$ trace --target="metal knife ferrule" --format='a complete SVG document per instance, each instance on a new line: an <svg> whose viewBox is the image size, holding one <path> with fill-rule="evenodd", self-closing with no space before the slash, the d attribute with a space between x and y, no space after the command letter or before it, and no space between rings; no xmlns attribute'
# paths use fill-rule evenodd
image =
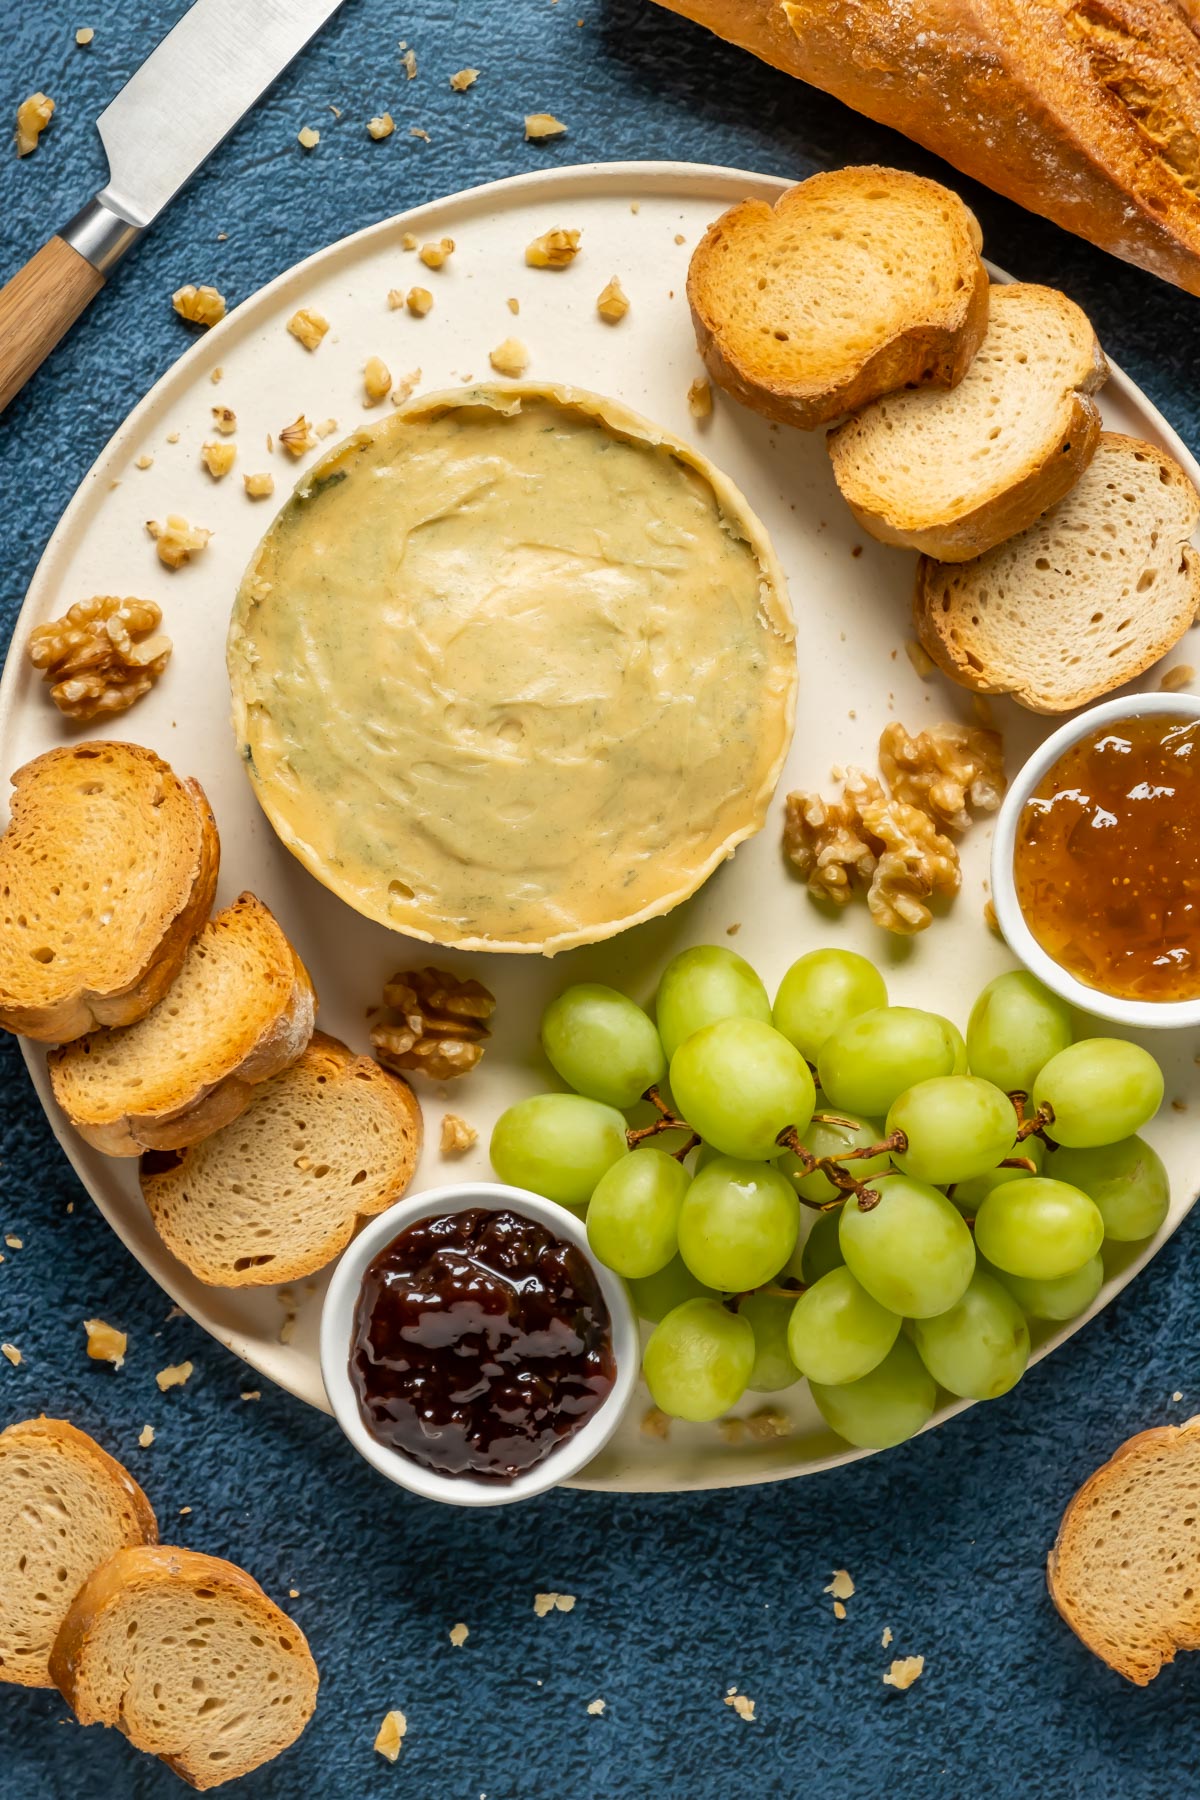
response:
<svg viewBox="0 0 1200 1800"><path fill-rule="evenodd" d="M140 236L142 228L125 218L101 198L96 196L60 231L59 236L102 275L106 275Z"/></svg>

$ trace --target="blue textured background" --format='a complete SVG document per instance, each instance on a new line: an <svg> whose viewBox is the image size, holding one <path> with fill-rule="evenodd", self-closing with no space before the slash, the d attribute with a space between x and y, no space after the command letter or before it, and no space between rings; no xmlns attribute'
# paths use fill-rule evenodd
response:
<svg viewBox="0 0 1200 1800"><path fill-rule="evenodd" d="M87 1202L36 1106L14 1043L0 1043L0 1230L25 1240L0 1266L0 1337L20 1344L24 1366L0 1365L0 1424L42 1410L71 1417L129 1463L157 1506L165 1535L245 1563L307 1630L323 1676L318 1713L298 1746L239 1790L256 1797L407 1795L427 1800L555 1800L559 1796L1027 1796L1124 1800L1200 1794L1200 1660L1182 1660L1141 1693L1093 1661L1059 1622L1044 1593L1043 1562L1063 1505L1082 1477L1132 1430L1199 1410L1193 1217L1128 1293L1009 1396L874 1462L798 1483L721 1495L623 1499L561 1492L525 1508L473 1516L417 1504L366 1471L327 1421L264 1384L261 1403L241 1403L238 1391L261 1383L166 1303ZM235 302L294 261L372 220L475 182L552 163L642 156L716 161L795 174L859 159L947 173L914 147L640 0L347 1L340 14L191 185L0 424L0 620L5 638L43 545L80 478L125 413L191 340L167 299L181 280L212 280ZM38 153L20 164L0 142L0 279L104 180L92 120L183 7L140 0L0 0L0 121L37 87L59 103ZM990 254L1014 273L1062 285L1088 308L1108 348L1198 448L1197 303L958 180L983 223ZM180 1784L109 1731L79 1731L55 1695L0 1687L0 1796L7 1800L176 1796ZM131 1350L121 1373L85 1360L80 1321L96 1313L128 1330ZM395 1769L370 1748L381 1715L393 1705L407 1712L410 1733ZM540 148L522 142L521 115L543 108L567 120L570 135ZM924 1654L925 1677L905 1696L880 1683L891 1655ZM841 1624L821 1591L835 1565L850 1569L859 1588ZM188 1387L160 1397L153 1372L187 1356L197 1365ZM537 1621L532 1596L545 1588L576 1594L575 1611ZM374 145L362 124L383 108L396 115L396 137ZM721 1703L731 1683L758 1703L752 1725ZM483 70L469 94L451 93L447 76L465 63ZM405 82L395 46L402 36L417 49L418 79ZM294 138L303 123L320 125L321 147L305 157ZM446 1634L461 1619L472 1635L456 1650ZM136 1445L147 1418L159 1429L151 1450ZM83 23L97 31L86 51L72 41Z"/></svg>

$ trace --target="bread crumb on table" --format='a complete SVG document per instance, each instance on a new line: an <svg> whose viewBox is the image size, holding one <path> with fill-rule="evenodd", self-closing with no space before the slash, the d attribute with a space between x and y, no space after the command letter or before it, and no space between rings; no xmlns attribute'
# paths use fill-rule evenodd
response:
<svg viewBox="0 0 1200 1800"><path fill-rule="evenodd" d="M155 1439L155 1429L148 1423L146 1423L139 1434L138 1443L140 1447L145 1448L151 1447Z"/></svg>
<svg viewBox="0 0 1200 1800"><path fill-rule="evenodd" d="M309 351L315 351L323 340L329 329L329 321L318 311L312 308L300 308L287 320L286 330Z"/></svg>
<svg viewBox="0 0 1200 1800"><path fill-rule="evenodd" d="M113 1327L101 1319L87 1319L83 1323L86 1334L86 1349L89 1359L109 1361L117 1370L123 1366L128 1343L127 1334Z"/></svg>
<svg viewBox="0 0 1200 1800"><path fill-rule="evenodd" d="M463 68L452 74L449 78L449 85L455 92L464 92L477 81L480 71L474 68Z"/></svg>
<svg viewBox="0 0 1200 1800"><path fill-rule="evenodd" d="M566 133L568 128L565 124L549 113L535 113L524 116L524 135L526 140L540 141Z"/></svg>
<svg viewBox="0 0 1200 1800"><path fill-rule="evenodd" d="M577 229L552 228L528 244L525 251L525 262L530 267L560 270L569 267L579 252L581 231Z"/></svg>
<svg viewBox="0 0 1200 1800"><path fill-rule="evenodd" d="M249 473L243 476L244 489L247 496L253 499L260 499L268 497L274 492L274 476L270 472Z"/></svg>
<svg viewBox="0 0 1200 1800"><path fill-rule="evenodd" d="M407 1722L404 1712L397 1710L391 1710L385 1715L374 1741L374 1749L393 1764L397 1761L407 1729Z"/></svg>
<svg viewBox="0 0 1200 1800"><path fill-rule="evenodd" d="M909 1689L922 1674L924 1667L924 1656L917 1655L893 1660L889 1670L881 1676L883 1683L901 1691Z"/></svg>
<svg viewBox="0 0 1200 1800"><path fill-rule="evenodd" d="M210 285L185 284L172 294L172 305L177 314L188 322L211 328L225 317L227 309L224 297L216 288Z"/></svg>
<svg viewBox="0 0 1200 1800"><path fill-rule="evenodd" d="M87 46L94 40L95 32L93 28L83 27L76 30L74 36L75 43L81 47Z"/></svg>
<svg viewBox="0 0 1200 1800"><path fill-rule="evenodd" d="M586 1711L589 1716L600 1716L604 1714L606 1707L606 1703L602 1698L598 1698L591 1701L587 1706Z"/></svg>
<svg viewBox="0 0 1200 1800"><path fill-rule="evenodd" d="M464 1645L469 1635L469 1629L466 1624L461 1622L456 1624L450 1629L449 1636L451 1644L456 1648Z"/></svg>
<svg viewBox="0 0 1200 1800"><path fill-rule="evenodd" d="M496 372L511 378L517 378L525 373L529 364L529 352L524 343L514 338L508 338L489 352L489 362Z"/></svg>
<svg viewBox="0 0 1200 1800"><path fill-rule="evenodd" d="M22 1352L13 1344L9 1342L0 1343L0 1352L13 1367L19 1367L23 1361Z"/></svg>
<svg viewBox="0 0 1200 1800"><path fill-rule="evenodd" d="M756 1703L748 1697L738 1692L734 1689L730 1689L724 1697L725 1704L732 1707L743 1722L754 1722Z"/></svg>
<svg viewBox="0 0 1200 1800"><path fill-rule="evenodd" d="M242 1390L239 1396L243 1402L254 1402L261 1399L261 1390Z"/></svg>
<svg viewBox="0 0 1200 1800"><path fill-rule="evenodd" d="M415 50L401 43L400 47L403 53L400 59L408 80L414 80L418 71L417 59Z"/></svg>
<svg viewBox="0 0 1200 1800"><path fill-rule="evenodd" d="M566 1613L572 1612L576 1604L576 1596L551 1592L549 1593L536 1593L534 1599L534 1613L540 1620L555 1611Z"/></svg>
<svg viewBox="0 0 1200 1800"><path fill-rule="evenodd" d="M320 143L320 131L314 128L305 125L297 134L297 141L304 150L309 151L315 148Z"/></svg>
<svg viewBox="0 0 1200 1800"><path fill-rule="evenodd" d="M367 123L367 130L370 137L376 141L381 141L393 134L395 127L394 121L391 114L386 112L370 119Z"/></svg>
<svg viewBox="0 0 1200 1800"><path fill-rule="evenodd" d="M391 389L392 382L389 368L379 356L375 355L368 358L363 373L364 404L368 406L376 405L388 395Z"/></svg>
<svg viewBox="0 0 1200 1800"><path fill-rule="evenodd" d="M478 1140L478 1132L461 1117L452 1113L446 1113L441 1120L440 1148L442 1155L457 1155L469 1150Z"/></svg>
<svg viewBox="0 0 1200 1800"><path fill-rule="evenodd" d="M409 136L420 139L427 143L431 142L430 134L423 128L418 126L410 127Z"/></svg>
<svg viewBox="0 0 1200 1800"><path fill-rule="evenodd" d="M168 514L164 523L152 519L146 522L147 532L155 541L158 558L168 568L177 569L189 562L192 557L205 549L212 535L211 530L191 524L183 515Z"/></svg>
<svg viewBox="0 0 1200 1800"><path fill-rule="evenodd" d="M56 103L44 93L36 92L25 99L17 108L15 142L18 157L24 157L36 149L40 136L48 125L55 110Z"/></svg>
<svg viewBox="0 0 1200 1800"><path fill-rule="evenodd" d="M890 1626L885 1626L881 1636L881 1647L886 1648L890 1646L893 1640L893 1634Z"/></svg>
<svg viewBox="0 0 1200 1800"><path fill-rule="evenodd" d="M853 1596L856 1590L854 1581L845 1569L835 1569L832 1573L832 1581L824 1588L823 1593L833 1596L835 1602L843 1602Z"/></svg>
<svg viewBox="0 0 1200 1800"><path fill-rule="evenodd" d="M629 310L629 301L618 278L614 275L601 291L596 303L598 313L606 322L615 324L624 318Z"/></svg>
<svg viewBox="0 0 1200 1800"><path fill-rule="evenodd" d="M155 1380L160 1391L164 1392L172 1388L184 1385L192 1375L194 1368L192 1361L187 1360L178 1365L170 1365L156 1373Z"/></svg>
<svg viewBox="0 0 1200 1800"><path fill-rule="evenodd" d="M215 480L223 479L232 469L237 455L237 446L229 441L222 442L210 440L201 444L201 458L210 476Z"/></svg>
<svg viewBox="0 0 1200 1800"><path fill-rule="evenodd" d="M22 1238L15 1234L7 1234L4 1241L7 1247L11 1249L18 1250L24 1248L24 1243Z"/></svg>

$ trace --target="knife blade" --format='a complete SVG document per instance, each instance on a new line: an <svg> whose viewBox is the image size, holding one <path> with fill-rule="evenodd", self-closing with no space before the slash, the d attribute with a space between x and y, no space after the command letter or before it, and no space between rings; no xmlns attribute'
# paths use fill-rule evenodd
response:
<svg viewBox="0 0 1200 1800"><path fill-rule="evenodd" d="M98 292L113 267L284 69L336 11L343 0L196 0L154 49L98 119L98 131L108 159L109 180L101 191L0 290L0 412Z"/></svg>

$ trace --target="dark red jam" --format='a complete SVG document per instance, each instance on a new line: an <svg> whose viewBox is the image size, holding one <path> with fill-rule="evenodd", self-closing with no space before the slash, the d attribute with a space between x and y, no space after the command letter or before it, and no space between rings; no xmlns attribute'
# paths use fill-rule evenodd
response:
<svg viewBox="0 0 1200 1800"><path fill-rule="evenodd" d="M478 1208L420 1220L392 1240L367 1267L357 1306L350 1369L363 1421L374 1438L437 1473L505 1483L534 1466L589 1420L611 1392L616 1373L609 1313L592 1267L581 1251L536 1222L511 1211Z"/></svg>

